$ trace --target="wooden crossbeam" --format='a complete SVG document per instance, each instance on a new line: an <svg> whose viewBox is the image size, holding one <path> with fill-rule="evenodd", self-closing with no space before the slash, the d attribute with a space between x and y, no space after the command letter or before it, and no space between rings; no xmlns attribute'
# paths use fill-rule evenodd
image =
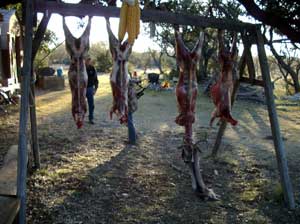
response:
<svg viewBox="0 0 300 224"><path fill-rule="evenodd" d="M183 25L189 25L206 28L207 27L242 32L246 31L253 32L255 31L255 25L250 23L237 22L237 21L228 19L224 19L210 18L202 16L185 14L151 9L146 9L141 11L141 20L144 22L148 22L165 23ZM35 0L35 12L50 13L56 13L60 14L64 16L74 16L83 17L87 15L92 16L115 17L119 17L120 9L116 7L106 7L98 5L84 4L86 3L73 4L63 3L52 1L47 1Z"/></svg>

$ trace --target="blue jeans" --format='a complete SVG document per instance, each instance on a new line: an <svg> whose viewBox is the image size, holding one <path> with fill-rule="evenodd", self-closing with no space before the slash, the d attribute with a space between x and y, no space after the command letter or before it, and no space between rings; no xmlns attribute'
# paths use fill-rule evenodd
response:
<svg viewBox="0 0 300 224"><path fill-rule="evenodd" d="M89 116L89 120L92 121L94 117L93 114L94 116L94 87L88 87L86 92L87 102L88 100Z"/></svg>
<svg viewBox="0 0 300 224"><path fill-rule="evenodd" d="M136 133L133 121L133 117L131 112L128 112L128 133L129 143L131 144L135 144L136 142Z"/></svg>

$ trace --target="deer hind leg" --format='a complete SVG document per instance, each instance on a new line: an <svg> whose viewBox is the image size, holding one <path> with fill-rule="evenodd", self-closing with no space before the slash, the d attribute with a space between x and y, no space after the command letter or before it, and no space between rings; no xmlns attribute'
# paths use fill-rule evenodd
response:
<svg viewBox="0 0 300 224"><path fill-rule="evenodd" d="M209 125L210 123L210 127L212 127L212 125L215 119L218 115L218 110L216 107L211 114L211 117Z"/></svg>
<svg viewBox="0 0 300 224"><path fill-rule="evenodd" d="M193 158L191 162L188 162L188 166L191 174L192 183L192 187L193 189L199 197L203 199L214 200L219 200L219 195L215 194L213 190L208 188L205 184L203 179L202 176L200 168L200 151L197 146L192 146L193 153Z"/></svg>

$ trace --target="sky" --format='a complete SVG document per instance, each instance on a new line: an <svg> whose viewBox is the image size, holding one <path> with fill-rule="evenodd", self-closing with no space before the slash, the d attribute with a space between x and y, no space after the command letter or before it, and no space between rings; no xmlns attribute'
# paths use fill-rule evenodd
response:
<svg viewBox="0 0 300 224"><path fill-rule="evenodd" d="M106 25L104 17L93 17L92 20L91 30L90 37L90 44L96 43L102 41L106 42L108 45L108 36L106 28ZM135 42L133 47L133 51L139 52L143 52L148 51L148 48L155 49L159 49L158 45L145 33L145 26L150 25L145 23L146 24L140 23L142 24L140 28L140 34L138 38ZM48 25L48 29L54 31L58 39L58 43L62 42L65 38L62 26L62 17L58 14L52 14ZM74 17L66 17L66 23L69 29L74 36L75 37L80 37L84 30L87 24L88 18L87 16L82 20L85 22L85 26L81 29L78 29L78 23L81 19ZM110 21L112 30L117 37L118 31L119 18L111 18ZM77 3L81 0L64 0L65 2L70 3ZM38 19L41 20L42 14L38 13ZM118 0L118 6L120 6L120 2Z"/></svg>
<svg viewBox="0 0 300 224"><path fill-rule="evenodd" d="M106 42L108 45L108 36L106 28L106 25L104 17L93 17L91 26L90 39L91 44L96 43L102 41ZM146 26L149 24L143 24L140 29L141 33L138 38L134 43L133 50L137 52L143 52L147 51L149 47L153 49L158 49L157 44L152 41L149 36L145 32L144 26ZM53 31L56 35L58 39L58 43L62 42L65 38L62 25L62 16L56 14L52 14L48 25L48 29ZM85 22L85 26L78 30L78 23L82 19L75 17L66 17L66 23L69 29L74 36L75 37L80 37L84 30L88 20L88 17L84 17L83 20ZM118 34L118 29L119 19L115 18L111 18L110 21L112 30L117 37ZM38 18L40 19L42 18L42 14L39 14Z"/></svg>

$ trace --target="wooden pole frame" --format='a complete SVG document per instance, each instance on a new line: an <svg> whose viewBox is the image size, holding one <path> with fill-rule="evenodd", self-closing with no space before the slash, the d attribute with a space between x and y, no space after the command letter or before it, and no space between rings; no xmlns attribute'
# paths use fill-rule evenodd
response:
<svg viewBox="0 0 300 224"><path fill-rule="evenodd" d="M255 25L250 23L238 22L234 20L230 19L226 19L210 18L204 16L185 14L187 13L176 13L167 11L151 9L142 9L141 12L141 20L144 22L148 22L165 23L181 25L188 25L202 27L208 27L212 28L243 32L248 30L254 32L255 30ZM120 8L108 6L95 5L83 3L75 4L65 3L53 1L35 0L35 12L42 12L57 13L64 16L74 16L83 17L87 15L92 16L114 17L119 18L120 12Z"/></svg>
<svg viewBox="0 0 300 224"><path fill-rule="evenodd" d="M115 7L101 7L84 4L76 5L46 1L35 1L35 8L33 8L33 1L29 0L25 0L26 11L25 31L24 46L26 46L24 53L24 59L22 77L22 91L20 111L18 162L17 194L21 202L19 216L19 223L26 223L26 200L27 152L27 139L26 132L28 111L29 99L29 95L30 75L32 67L32 56L33 12L43 12L58 13L66 16L70 15L83 16L87 15L96 16L119 17L119 9ZM263 77L267 103L272 132L281 182L283 188L285 201L290 209L295 209L295 204L292 187L288 173L287 161L284 147L280 132L280 129L274 99L268 64L264 46L264 41L260 31L260 27L256 27L254 24L238 23L222 19L212 19L204 17L153 10L143 10L142 15L142 21L147 22L152 21L156 22L186 25L192 25L202 27L218 28L241 32L247 31L250 32L256 32L257 38L257 45L262 75ZM219 130L221 139L226 128L226 122ZM235 93L238 89L240 81L236 81L234 88ZM234 100L235 94L233 94L233 102Z"/></svg>
<svg viewBox="0 0 300 224"><path fill-rule="evenodd" d="M19 140L18 151L17 184L17 195L20 200L19 221L20 224L26 223L26 190L27 168L27 132L26 134L27 126L28 113L29 99L30 79L31 69L32 45L33 23L33 4L31 0L26 0L23 5L25 9L25 29L24 46L26 46L24 50L23 67L22 75L21 92L20 118L19 129Z"/></svg>
<svg viewBox="0 0 300 224"><path fill-rule="evenodd" d="M295 203L294 198L293 191L289 175L286 154L282 138L280 131L280 127L279 123L275 104L270 74L269 67L265 50L264 45L264 39L261 33L260 26L258 26L256 31L257 37L257 46L260 65L262 75L265 85L264 84L266 98L269 116L272 133L276 155L281 182L282 188L283 188L284 198L287 205L290 209L295 209Z"/></svg>

